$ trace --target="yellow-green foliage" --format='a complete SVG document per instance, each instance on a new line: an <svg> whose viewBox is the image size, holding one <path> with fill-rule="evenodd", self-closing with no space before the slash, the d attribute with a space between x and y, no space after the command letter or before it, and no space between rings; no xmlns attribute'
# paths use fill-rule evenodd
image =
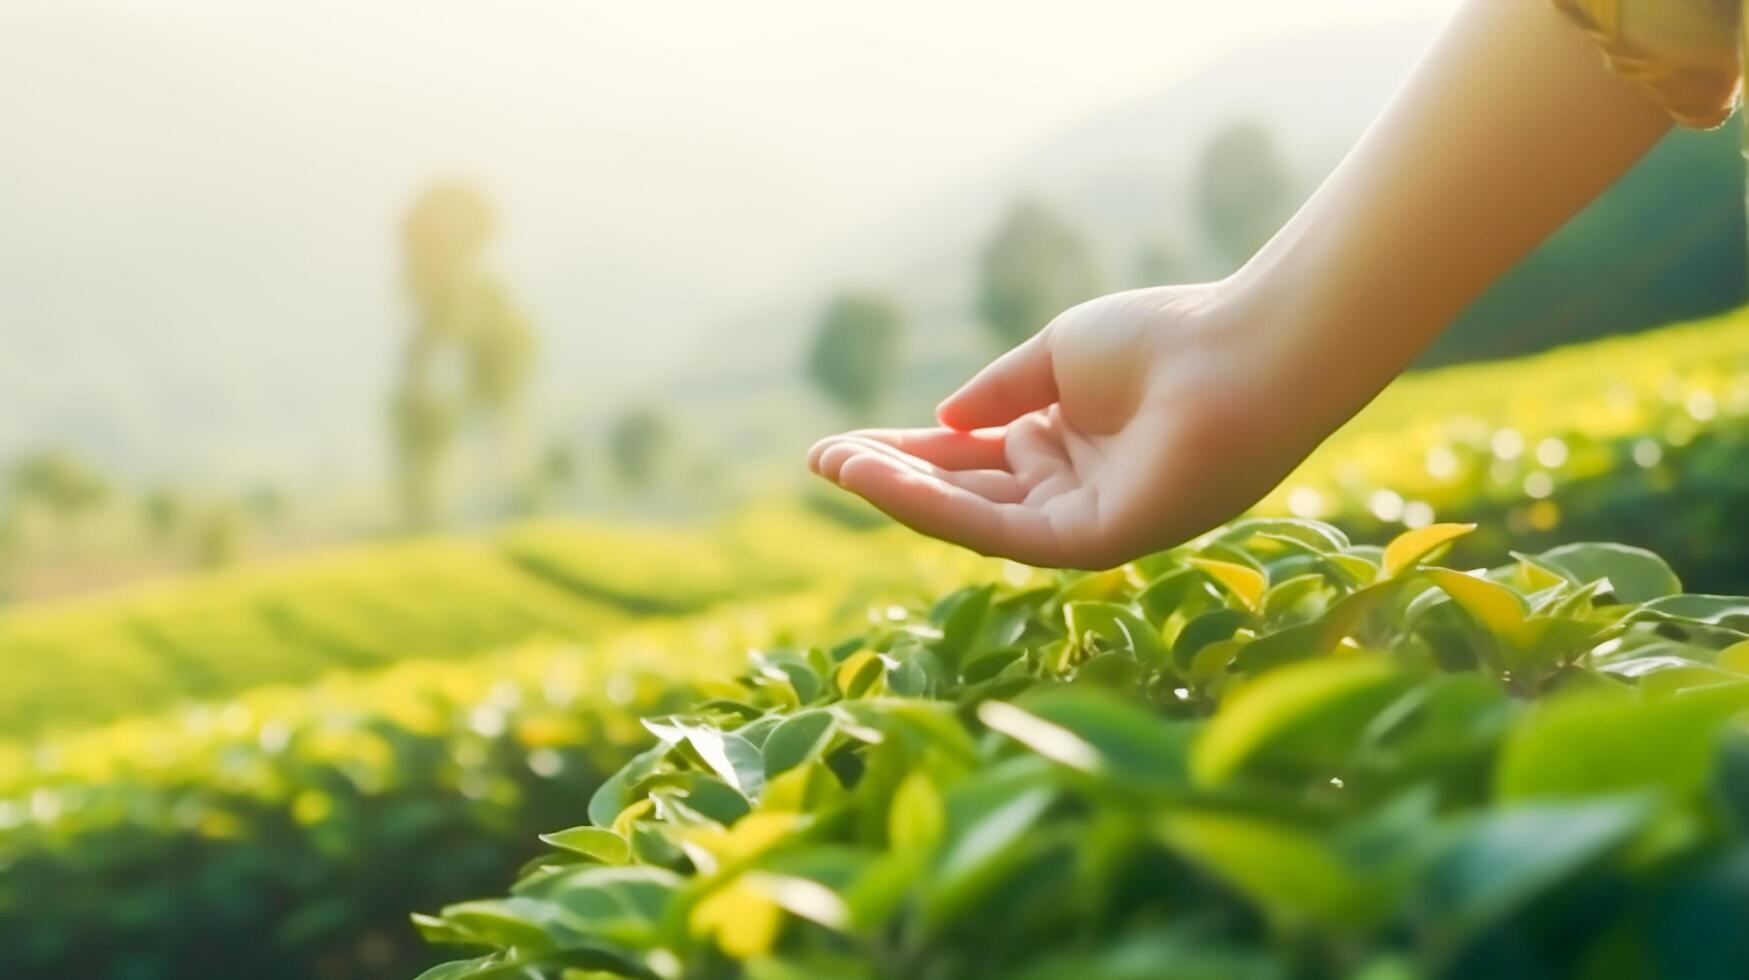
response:
<svg viewBox="0 0 1749 980"><path fill-rule="evenodd" d="M1740 311L1712 319L1568 347L1514 360L1460 366L1407 376L1391 386L1334 437L1262 504L1261 510L1310 517L1340 515L1376 507L1401 518L1403 506L1371 498L1377 490L1391 490L1407 503L1427 503L1432 513L1415 508L1423 524L1463 509L1478 494L1517 496L1540 489L1532 473L1547 473L1550 486L1603 474L1621 462L1610 445L1630 442L1629 459L1648 469L1709 427L1749 417L1749 312Z"/></svg>
<svg viewBox="0 0 1749 980"><path fill-rule="evenodd" d="M271 686L57 736L0 743L0 924L28 925L33 939L0 952L0 975L180 976L196 962L259 978L382 975L390 962L412 969L431 958L401 924L407 904L441 902L489 886L543 828L570 819L605 773L620 764L643 735L638 716L678 708L729 676L748 647L810 641L891 613L890 606L996 570L996 564L892 531L840 540L862 556L807 590L724 604L688 617L654 617L583 640L533 640L509 650L461 659L411 659L372 670L334 670L301 686ZM765 515L804 561L827 561L834 532ZM700 554L719 546L701 536Z"/></svg>
<svg viewBox="0 0 1749 980"><path fill-rule="evenodd" d="M529 579L501 560L489 542L433 540L361 549L259 569L218 574L122 595L20 608L0 618L0 731L23 733L47 724L66 726L154 708L180 698L220 696L261 684L306 680L336 667L361 667L406 657L456 655L546 632L569 636L590 635L625 618L618 610L564 593L545 582Z"/></svg>
<svg viewBox="0 0 1749 980"><path fill-rule="evenodd" d="M915 612L885 608L995 574L999 567L892 527L867 532L797 509L769 508L690 530L539 521L490 535L381 544L104 597L0 613L0 922L27 939L0 950L0 976L177 976L208 965L257 979L394 975L421 960L401 913L498 888L540 830L574 823L598 780L644 736L634 719L703 704L749 645L766 649L864 630L871 607L891 620L872 632L933 642ZM1739 315L1517 361L1425 373L1394 386L1263 504L1265 510L1325 514L1372 540L1387 540L1405 524L1481 516L1485 526L1454 543L1452 568L1577 537L1635 540L1667 552L1692 588L1733 591L1705 573L1749 564L1705 550L1731 545L1735 503L1749 500L1749 318ZM1204 592L1235 609L1213 609L1208 646L1232 645L1249 617L1294 616L1293 576L1260 576L1241 553L1214 550L1190 563ZM1122 578L1080 578L1063 630L1135 635L1101 589ZM1469 596L1468 616L1493 612L1486 588L1461 575L1444 583ZM1358 548L1363 559L1394 568L1414 560ZM845 686L886 661L861 655ZM1496 634L1527 632L1508 608ZM760 673L748 681L782 690L782 679Z"/></svg>
<svg viewBox="0 0 1749 980"><path fill-rule="evenodd" d="M625 624L635 615L689 613L729 599L845 582L880 570L867 556L919 547L897 529L863 534L798 509L755 510L708 527L682 529L547 521L480 538L436 538L367 546L90 599L23 607L0 614L0 736L28 734L50 726L64 729L157 709L182 699L214 699L264 684L304 682L333 669L379 666L406 659L459 657L537 637L588 638Z"/></svg>
<svg viewBox="0 0 1749 980"><path fill-rule="evenodd" d="M824 596L810 594L724 608L708 615L637 626L587 645L543 640L461 661L410 660L377 671L335 672L307 685L263 687L220 702L196 704L163 714L143 715L40 741L0 744L0 825L66 830L109 819L138 822L138 814L90 808L92 801L137 804L138 800L108 800L109 789L198 785L216 801L232 794L295 805L294 816L311 823L327 812L310 789L286 778L278 759L295 756L304 764L337 766L363 792L384 791L402 780L385 732L449 740L450 788L489 797L492 774L471 744L507 736L523 750L582 749L616 761L616 747L643 735L630 708L659 699L668 688L693 686L725 672L747 647L818 627L835 608ZM174 821L223 835L223 813L184 809Z"/></svg>
<svg viewBox="0 0 1749 980"><path fill-rule="evenodd" d="M1253 978L1742 977L1749 950L1741 923L1749 907L1749 745L1740 721L1749 704L1749 600L1689 594L1658 555L1617 544L1571 544L1473 573L1443 564L1447 549L1477 529L1444 523L1401 533L1384 546L1353 544L1335 527L1279 518L1247 520L1115 570L962 587L923 615L882 621L828 648L757 652L738 684L644 722L654 742L600 787L575 825L543 835L552 850L527 864L507 893L414 917L428 938L469 951L420 980L565 980L579 973L653 979L1249 977Z"/></svg>
<svg viewBox="0 0 1749 980"><path fill-rule="evenodd" d="M1739 312L1706 321L1586 344L1512 361L1451 368L1404 378L1334 437L1260 506L1259 512L1331 519L1359 538L1376 539L1435 521L1475 522L1482 531L1459 543L1454 561L1477 563L1508 549L1535 551L1568 541L1613 540L1663 553L1693 589L1722 593L1749 593L1749 541L1734 531L1749 502L1749 313Z"/></svg>
<svg viewBox="0 0 1749 980"><path fill-rule="evenodd" d="M638 612L685 612L738 596L815 587L824 582L842 581L858 563L854 556L916 546L910 536L891 527L875 534L789 506L749 509L711 528L705 537L694 527L583 524L560 521L531 522L509 531L502 538L503 551L521 568L562 586Z"/></svg>

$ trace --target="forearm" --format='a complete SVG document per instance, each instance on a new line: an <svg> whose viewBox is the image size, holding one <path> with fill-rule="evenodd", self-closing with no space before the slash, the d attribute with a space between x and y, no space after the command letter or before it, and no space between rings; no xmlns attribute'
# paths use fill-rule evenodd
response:
<svg viewBox="0 0 1749 980"><path fill-rule="evenodd" d="M1564 21L1547 0L1469 0L1371 130L1298 214L1231 282L1234 289L1292 303L1295 337L1283 339L1297 357L1330 361L1329 369L1376 374L1378 386L1403 367L1487 286L1613 182L1668 131L1668 118L1644 92L1611 74L1585 36Z"/></svg>

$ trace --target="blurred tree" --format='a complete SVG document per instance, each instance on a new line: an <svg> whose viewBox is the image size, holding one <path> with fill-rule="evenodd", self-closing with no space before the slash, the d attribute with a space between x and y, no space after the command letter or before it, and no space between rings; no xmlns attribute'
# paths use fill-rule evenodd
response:
<svg viewBox="0 0 1749 980"><path fill-rule="evenodd" d="M24 531L18 514L11 509L0 513L0 571L9 570L20 558L24 543ZM5 593L0 591L0 606L5 603Z"/></svg>
<svg viewBox="0 0 1749 980"><path fill-rule="evenodd" d="M12 498L18 503L37 506L49 514L67 531L106 500L110 491L109 483L92 467L70 452L60 449L44 449L26 455L13 462L7 474L7 483Z"/></svg>
<svg viewBox="0 0 1749 980"><path fill-rule="evenodd" d="M1212 136L1201 153L1194 178L1194 195L1197 215L1204 234L1224 261L1234 268L1250 258L1287 220L1294 206L1292 181L1272 133L1259 123L1246 121L1227 125Z"/></svg>
<svg viewBox="0 0 1749 980"><path fill-rule="evenodd" d="M442 462L453 444L462 414L476 414L486 421L495 452L494 475L513 486L518 467L519 410L534 365L536 346L533 330L503 282L484 262L484 253L496 230L496 216L484 193L464 182L452 181L435 185L415 199L404 222L405 281L414 311L400 377L391 400L390 431L396 454L405 517L411 525L430 524L437 516ZM458 362L460 378L449 377L444 368Z"/></svg>
<svg viewBox="0 0 1749 980"><path fill-rule="evenodd" d="M673 437L673 427L665 413L652 405L633 405L622 411L612 422L608 435L608 455L621 482L632 488L641 489L649 486L656 478Z"/></svg>
<svg viewBox="0 0 1749 980"><path fill-rule="evenodd" d="M249 515L256 524L269 525L278 523L285 515L287 507L287 495L279 488L269 483L260 483L250 488L245 495L244 502Z"/></svg>
<svg viewBox="0 0 1749 980"><path fill-rule="evenodd" d="M233 563L241 555L247 534L247 521L242 511L232 504L219 504L207 509L199 516L194 529L195 560L202 569L216 569Z"/></svg>
<svg viewBox="0 0 1749 980"><path fill-rule="evenodd" d="M474 404L491 415L500 416L512 410L527 384L535 354L534 337L526 318L512 301L503 285L493 281L482 281L475 296L471 329L463 336L470 395Z"/></svg>
<svg viewBox="0 0 1749 980"><path fill-rule="evenodd" d="M403 515L408 525L425 528L434 522L437 515L443 457L453 441L457 414L452 400L437 390L424 371L409 371L403 377L391 403L391 433L396 455Z"/></svg>
<svg viewBox="0 0 1749 980"><path fill-rule="evenodd" d="M580 469L575 453L569 447L562 445L555 445L548 448L540 467L540 474L543 482L557 489L563 490L572 487L577 481Z"/></svg>
<svg viewBox="0 0 1749 980"><path fill-rule="evenodd" d="M187 503L180 491L167 487L158 487L147 492L141 500L141 516L147 532L155 545L164 546L173 540L180 531L188 513Z"/></svg>
<svg viewBox="0 0 1749 980"><path fill-rule="evenodd" d="M531 477L519 488L514 505L515 514L523 515L553 509L561 504L576 486L579 468L575 453L568 446L557 444L547 447Z"/></svg>
<svg viewBox="0 0 1749 980"><path fill-rule="evenodd" d="M1009 211L985 247L981 257L978 311L1002 347L1013 346L1038 331L1062 310L1100 294L1101 281L1087 247L1061 217L1037 200L1022 200Z"/></svg>
<svg viewBox="0 0 1749 980"><path fill-rule="evenodd" d="M807 362L808 376L827 397L837 403L856 424L866 423L889 387L897 368L903 319L896 305L885 297L861 293L847 293L833 300L822 315Z"/></svg>

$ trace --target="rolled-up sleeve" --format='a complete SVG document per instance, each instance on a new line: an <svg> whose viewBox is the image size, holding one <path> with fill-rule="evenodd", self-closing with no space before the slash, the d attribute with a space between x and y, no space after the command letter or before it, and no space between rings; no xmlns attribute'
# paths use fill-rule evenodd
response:
<svg viewBox="0 0 1749 980"><path fill-rule="evenodd" d="M1720 124L1733 112L1741 85L1740 43L1741 0L1554 0L1556 6L1588 33L1600 47L1608 64L1618 73L1645 86L1680 124L1694 128L1710 128Z"/></svg>

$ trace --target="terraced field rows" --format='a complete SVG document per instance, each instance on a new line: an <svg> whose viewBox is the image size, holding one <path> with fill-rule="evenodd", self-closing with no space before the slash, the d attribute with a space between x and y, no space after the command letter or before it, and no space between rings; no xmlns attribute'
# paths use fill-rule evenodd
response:
<svg viewBox="0 0 1749 980"><path fill-rule="evenodd" d="M711 527L682 529L551 522L472 539L436 539L364 546L339 553L183 581L120 595L19 608L0 613L0 737L31 734L50 726L65 730L159 708L178 701L219 699L260 685L304 682L336 669L364 669L408 660L463 657L538 637L578 640L598 636L641 616L690 614L720 602L842 581L858 556L907 545L895 532L864 534L796 508L750 512Z"/></svg>

